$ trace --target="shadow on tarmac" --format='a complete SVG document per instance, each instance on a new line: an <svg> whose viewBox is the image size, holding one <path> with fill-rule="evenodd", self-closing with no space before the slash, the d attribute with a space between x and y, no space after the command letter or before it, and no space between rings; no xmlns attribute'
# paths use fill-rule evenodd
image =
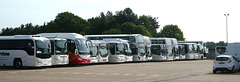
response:
<svg viewBox="0 0 240 82"><path fill-rule="evenodd" d="M102 65L110 65L123 64L127 64L140 63L144 63L159 62L170 62L185 61L201 61L199 60L175 60L173 61L145 61L131 62L116 63L108 63L110 62L102 63L97 63L83 64L75 64L61 65L48 66L38 67L24 67L20 69L15 69L15 68L11 66L7 66L1 67L0 65L0 71L10 71L25 70L39 70L53 68L63 68L70 67L68 68L75 67L83 67L87 66Z"/></svg>
<svg viewBox="0 0 240 82"><path fill-rule="evenodd" d="M238 71L233 73L228 71L222 71L224 72L220 71L218 71L214 74L213 72L206 73L208 74L213 75L240 75L240 70Z"/></svg>

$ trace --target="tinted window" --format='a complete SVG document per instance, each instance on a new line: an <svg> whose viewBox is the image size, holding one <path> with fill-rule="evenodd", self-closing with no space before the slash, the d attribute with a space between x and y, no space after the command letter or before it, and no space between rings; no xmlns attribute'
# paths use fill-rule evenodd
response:
<svg viewBox="0 0 240 82"><path fill-rule="evenodd" d="M114 43L110 43L110 53L113 55L115 55L115 51L116 47L115 49L116 45Z"/></svg>
<svg viewBox="0 0 240 82"><path fill-rule="evenodd" d="M165 44L165 40L151 40L151 43L154 44Z"/></svg>
<svg viewBox="0 0 240 82"><path fill-rule="evenodd" d="M198 53L203 54L203 45L198 45Z"/></svg>
<svg viewBox="0 0 240 82"><path fill-rule="evenodd" d="M34 42L31 40L0 40L0 50L23 50L27 52L29 56L30 55L34 55Z"/></svg>
<svg viewBox="0 0 240 82"><path fill-rule="evenodd" d="M106 38L119 38L124 40L128 40L130 44L131 43L135 43L136 41L135 37L133 36L109 36L101 37L95 36L97 37L88 37L88 40L102 40Z"/></svg>
<svg viewBox="0 0 240 82"><path fill-rule="evenodd" d="M132 52L132 54L136 54L134 55L138 54L138 51L135 45L134 44L130 44L130 48Z"/></svg>
<svg viewBox="0 0 240 82"><path fill-rule="evenodd" d="M124 54L124 45L122 44L117 44L116 50L116 54Z"/></svg>
<svg viewBox="0 0 240 82"><path fill-rule="evenodd" d="M190 43L188 46L188 53L193 53L194 48L193 47Z"/></svg>
<svg viewBox="0 0 240 82"><path fill-rule="evenodd" d="M174 45L177 45L178 43L176 39L172 39Z"/></svg>
<svg viewBox="0 0 240 82"><path fill-rule="evenodd" d="M67 43L68 43L67 46L69 52L74 53L76 48L75 41L73 40L68 40Z"/></svg>
<svg viewBox="0 0 240 82"><path fill-rule="evenodd" d="M161 51L161 49L159 45L153 45L152 44L151 49L152 54L155 54L160 55Z"/></svg>
<svg viewBox="0 0 240 82"><path fill-rule="evenodd" d="M97 46L90 46L90 53L91 57L96 57L98 52Z"/></svg>
<svg viewBox="0 0 240 82"><path fill-rule="evenodd" d="M180 53L181 55L185 55L185 49L184 45L180 45L179 47Z"/></svg>
<svg viewBox="0 0 240 82"><path fill-rule="evenodd" d="M186 54L189 53L188 46L187 45L183 45L184 49L184 51Z"/></svg>
<svg viewBox="0 0 240 82"><path fill-rule="evenodd" d="M91 52L90 51L90 50L86 40L84 39L77 39L76 42L79 53L83 54L81 55L85 55Z"/></svg>
<svg viewBox="0 0 240 82"><path fill-rule="evenodd" d="M103 57L107 57L108 55L107 49L106 46L99 46L100 56Z"/></svg>
<svg viewBox="0 0 240 82"><path fill-rule="evenodd" d="M51 56L51 44L49 40L37 40L35 41L36 43L36 51L37 49L36 53L36 57L43 58L50 58Z"/></svg>
<svg viewBox="0 0 240 82"><path fill-rule="evenodd" d="M54 44L55 44L54 40L50 40L51 44L51 55L52 55L56 54L54 52L55 48Z"/></svg>
<svg viewBox="0 0 240 82"><path fill-rule="evenodd" d="M135 37L131 36L133 37L129 37L130 44L131 43L135 43Z"/></svg>
<svg viewBox="0 0 240 82"><path fill-rule="evenodd" d="M218 57L217 56L216 61L226 61L230 58L226 57Z"/></svg>
<svg viewBox="0 0 240 82"><path fill-rule="evenodd" d="M167 56L172 56L173 54L172 55L172 50L167 49Z"/></svg>
<svg viewBox="0 0 240 82"><path fill-rule="evenodd" d="M179 55L180 51L179 53L179 49L178 46L175 46L174 49L174 55Z"/></svg>
<svg viewBox="0 0 240 82"><path fill-rule="evenodd" d="M197 44L193 44L193 52L196 53L197 53Z"/></svg>
<svg viewBox="0 0 240 82"><path fill-rule="evenodd" d="M65 40L56 40L55 43L55 53L58 54L67 54L67 41Z"/></svg>

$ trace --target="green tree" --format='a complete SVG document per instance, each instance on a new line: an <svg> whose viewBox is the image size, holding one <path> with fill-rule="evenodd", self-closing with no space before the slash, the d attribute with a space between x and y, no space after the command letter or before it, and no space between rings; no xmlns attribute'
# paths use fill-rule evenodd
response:
<svg viewBox="0 0 240 82"><path fill-rule="evenodd" d="M142 27L144 28L140 27L142 32L142 34L152 36L156 36L157 34L157 30L155 29L159 28L158 22L156 17L154 17L143 15L139 17L129 8L125 8L124 10L118 11L114 14L113 13L109 11L105 14L102 11L99 16L88 19L88 22L92 24L91 25L89 29L87 30L87 34L102 34L104 31L112 29L117 29L121 30L122 33L126 34L139 33L135 31L137 26L144 26ZM140 32L139 34L141 34ZM147 31L149 32L146 32Z"/></svg>
<svg viewBox="0 0 240 82"><path fill-rule="evenodd" d="M10 28L8 26L7 28L3 28L2 31L1 36L6 35L13 35L11 33L13 29L14 28Z"/></svg>
<svg viewBox="0 0 240 82"><path fill-rule="evenodd" d="M150 33L146 27L139 25L137 27L136 25L134 32L132 33L137 34L143 34L141 35L152 37Z"/></svg>
<svg viewBox="0 0 240 82"><path fill-rule="evenodd" d="M54 21L49 22L47 26L48 30L47 28L47 32L70 32L81 33L85 33L85 32L88 28L90 25L90 23L89 23L85 20L80 17L73 14L69 12L62 12L64 13L59 13L56 17Z"/></svg>
<svg viewBox="0 0 240 82"><path fill-rule="evenodd" d="M158 37L164 37L171 38L175 38L180 41L184 41L185 39L183 35L183 33L180 28L179 29L177 25L171 25L173 24L164 26L162 30L158 33Z"/></svg>
<svg viewBox="0 0 240 82"><path fill-rule="evenodd" d="M102 33L103 34L121 34L121 30L117 29L109 29L111 30L107 30Z"/></svg>
<svg viewBox="0 0 240 82"><path fill-rule="evenodd" d="M33 23L29 23L25 25L25 29L23 29L23 33L22 34L30 35L34 33L34 29L35 29L33 25L31 24ZM16 29L17 29L17 28L16 27Z"/></svg>
<svg viewBox="0 0 240 82"><path fill-rule="evenodd" d="M144 15L140 16L137 22L137 25L142 25L147 28L149 32L151 35L152 36L154 36L154 38L157 34L157 30L159 27L158 22L156 20L157 18L156 17L154 18L150 16L149 16Z"/></svg>
<svg viewBox="0 0 240 82"><path fill-rule="evenodd" d="M99 16L90 18L87 21L78 16L73 14L74 13L67 12L63 12L58 14L55 19L41 26L37 25L35 26L30 23L20 25L22 26L15 28L10 27L4 28L3 28L0 34L1 35L6 35L25 34L34 34L48 32L73 32L83 34L101 34L110 31L114 31L111 29L117 29L121 31L121 33L127 34L131 34L136 33L145 35L150 36L154 36L158 35L156 30L159 26L156 17L153 17L145 15L139 16L133 12L130 8L125 8L124 10L118 11L114 14L108 10L106 14L105 15L102 11Z"/></svg>
<svg viewBox="0 0 240 82"><path fill-rule="evenodd" d="M134 23L130 22L127 22L123 23L119 28L118 26L119 31L120 29L122 33L125 34L130 34L134 33L136 25Z"/></svg>
<svg viewBox="0 0 240 82"><path fill-rule="evenodd" d="M209 49L215 49L216 46L228 46L226 45L228 44L223 41L219 41L218 43L212 42L206 42L206 47Z"/></svg>
<svg viewBox="0 0 240 82"><path fill-rule="evenodd" d="M125 34L141 34L147 36L151 36L147 28L143 26L139 25L137 27L134 23L130 22L126 22L120 26L119 29L119 31L120 29L122 33Z"/></svg>
<svg viewBox="0 0 240 82"><path fill-rule="evenodd" d="M216 43L216 46L228 46L226 45L228 44L223 41L218 41L220 42Z"/></svg>
<svg viewBox="0 0 240 82"><path fill-rule="evenodd" d="M31 35L36 34L36 28L38 28L38 25L34 26L33 27L32 23L28 23L24 25L22 24L19 26L21 27L11 28L2 29L2 31L1 35Z"/></svg>
<svg viewBox="0 0 240 82"><path fill-rule="evenodd" d="M88 22L92 24L91 25L87 32L89 33L87 34L100 34L106 30L107 30L117 27L113 25L117 25L115 23L115 19L112 15L112 12L108 11L106 15L102 12L101 11L100 16L93 18L88 19Z"/></svg>
<svg viewBox="0 0 240 82"><path fill-rule="evenodd" d="M130 8L126 8L122 11L117 11L115 16L114 17L116 20L118 24L122 24L126 22L129 22L136 23L138 18L137 14L135 14Z"/></svg>
<svg viewBox="0 0 240 82"><path fill-rule="evenodd" d="M215 49L216 45L216 43L214 42L206 42L206 47L209 49Z"/></svg>

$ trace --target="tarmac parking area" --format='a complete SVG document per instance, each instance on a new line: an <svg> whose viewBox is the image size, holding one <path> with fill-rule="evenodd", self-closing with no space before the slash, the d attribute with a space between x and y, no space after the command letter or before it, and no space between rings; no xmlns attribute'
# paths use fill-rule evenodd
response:
<svg viewBox="0 0 240 82"><path fill-rule="evenodd" d="M95 64L85 65L63 66L44 67L38 68L29 68L17 70L10 67L0 67L0 82L17 82L15 81L22 82L44 82L48 81L53 82L68 82L72 81L77 82L220 82L218 81L225 82L240 82L240 72L234 73L224 72L220 72L216 74L212 74L212 68L213 60L187 60L185 61L180 61L158 62L146 62L132 63L110 64Z"/></svg>

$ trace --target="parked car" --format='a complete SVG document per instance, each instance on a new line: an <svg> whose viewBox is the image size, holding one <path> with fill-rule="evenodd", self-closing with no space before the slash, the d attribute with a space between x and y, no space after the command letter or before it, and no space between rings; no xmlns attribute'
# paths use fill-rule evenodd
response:
<svg viewBox="0 0 240 82"><path fill-rule="evenodd" d="M229 55L220 55L216 57L214 61L213 68L213 73L216 73L218 71L223 71L221 72L228 71L229 71L233 73L239 70L239 62L235 56Z"/></svg>

